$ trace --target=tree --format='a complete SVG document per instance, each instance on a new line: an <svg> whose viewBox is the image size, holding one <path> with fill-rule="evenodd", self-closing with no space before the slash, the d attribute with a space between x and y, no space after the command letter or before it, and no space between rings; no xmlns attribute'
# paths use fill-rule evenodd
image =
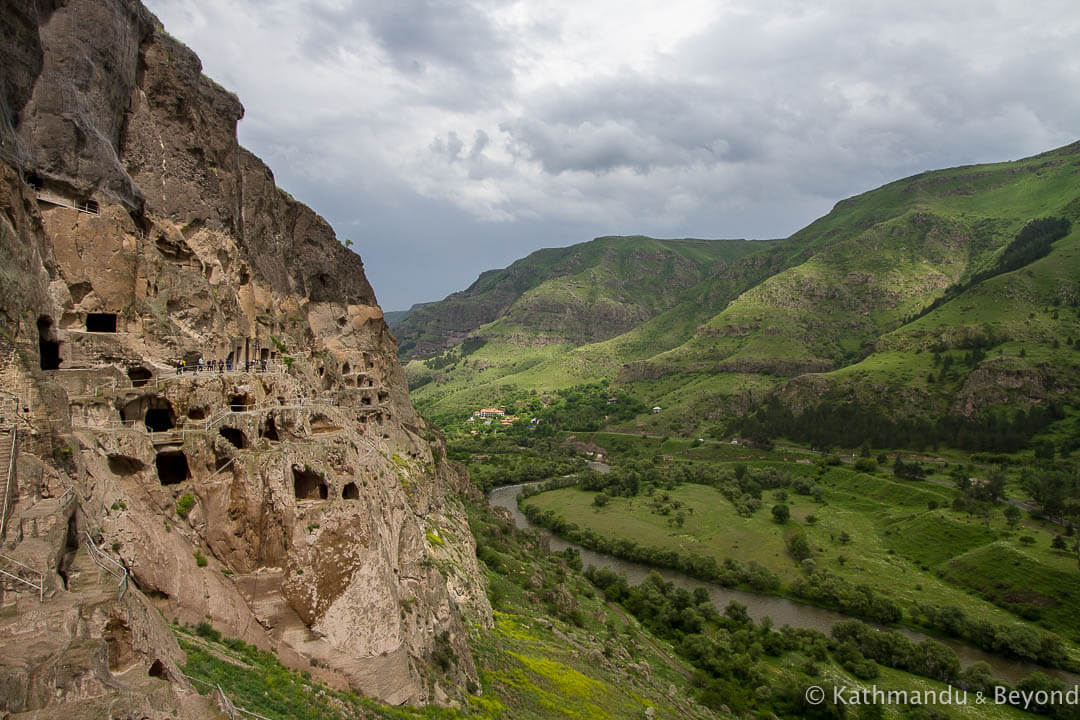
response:
<svg viewBox="0 0 1080 720"><path fill-rule="evenodd" d="M1035 446L1034 453L1034 457L1047 460L1053 460L1055 455L1055 447L1052 441L1048 439Z"/></svg>
<svg viewBox="0 0 1080 720"><path fill-rule="evenodd" d="M1010 528L1016 527L1020 522L1022 515L1020 509L1013 505L1009 505L1004 511L1004 515L1007 523Z"/></svg>
<svg viewBox="0 0 1080 720"><path fill-rule="evenodd" d="M780 503L773 506L771 511L775 522L779 524L784 524L790 519L790 509L788 505L783 503Z"/></svg>
<svg viewBox="0 0 1080 720"><path fill-rule="evenodd" d="M813 555L808 539L803 531L799 530L791 534L787 541L787 548L790 555L795 561L800 563Z"/></svg>
<svg viewBox="0 0 1080 720"><path fill-rule="evenodd" d="M1059 534L1054 537L1051 543L1051 548L1055 550L1066 551L1067 549L1067 544L1065 538Z"/></svg>
<svg viewBox="0 0 1080 720"><path fill-rule="evenodd" d="M1072 522L1080 522L1080 498L1070 498L1065 504L1065 513L1066 517L1070 518ZM1078 568L1080 568L1080 533L1077 533L1077 538L1075 543L1075 547L1077 558Z"/></svg>

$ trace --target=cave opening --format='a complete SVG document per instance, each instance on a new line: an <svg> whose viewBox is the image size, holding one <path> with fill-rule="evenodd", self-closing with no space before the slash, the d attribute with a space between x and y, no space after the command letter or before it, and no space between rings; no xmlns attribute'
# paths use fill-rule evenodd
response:
<svg viewBox="0 0 1080 720"><path fill-rule="evenodd" d="M37 326L39 337L39 346L40 366L41 370L58 370L62 361L60 355L60 344L55 338L54 323L51 317L41 315L37 321Z"/></svg>
<svg viewBox="0 0 1080 720"><path fill-rule="evenodd" d="M254 404L249 402L249 397L245 394L235 394L230 397L229 403L230 409L234 412L242 412L248 409L249 405Z"/></svg>
<svg viewBox="0 0 1080 720"><path fill-rule="evenodd" d="M328 498L328 486L321 476L307 468L292 467L295 498L309 500L320 499L324 500Z"/></svg>
<svg viewBox="0 0 1080 720"><path fill-rule="evenodd" d="M136 366L131 368L126 372L132 384L132 387L144 387L152 377L152 372L146 368L141 366Z"/></svg>
<svg viewBox="0 0 1080 720"><path fill-rule="evenodd" d="M168 678L165 666L160 659L155 659L148 671L149 676L167 680Z"/></svg>
<svg viewBox="0 0 1080 720"><path fill-rule="evenodd" d="M235 447L238 449L245 449L248 445L246 437L241 429L230 427L220 427L219 434Z"/></svg>
<svg viewBox="0 0 1080 720"><path fill-rule="evenodd" d="M342 498L348 500L359 500L359 492L358 487L355 482L349 482L344 487L342 491Z"/></svg>
<svg viewBox="0 0 1080 720"><path fill-rule="evenodd" d="M143 469L143 463L136 458L119 455L110 455L108 458L108 465L109 469L114 475L123 476L127 476L135 474Z"/></svg>
<svg viewBox="0 0 1080 720"><path fill-rule="evenodd" d="M269 348L262 348L260 351L260 360L263 362L267 362L270 358L270 352Z"/></svg>
<svg viewBox="0 0 1080 720"><path fill-rule="evenodd" d="M173 429L176 426L171 408L167 407L151 407L147 409L144 421L147 429L151 432L161 432Z"/></svg>
<svg viewBox="0 0 1080 720"><path fill-rule="evenodd" d="M163 452L156 455L155 463L161 486L178 484L187 480L190 476L189 468L186 456L181 450L173 452Z"/></svg>
<svg viewBox="0 0 1080 720"><path fill-rule="evenodd" d="M263 425L260 433L260 437L276 442L279 441L279 436L275 421L272 417L268 417Z"/></svg>
<svg viewBox="0 0 1080 720"><path fill-rule="evenodd" d="M87 332L113 333L117 332L117 313L87 313L85 326Z"/></svg>
<svg viewBox="0 0 1080 720"><path fill-rule="evenodd" d="M348 375L351 371L351 367L349 362L343 363L341 371L343 375Z"/></svg>
<svg viewBox="0 0 1080 720"><path fill-rule="evenodd" d="M69 589L69 572L76 555L79 545L77 513L73 512L68 519L65 539L64 552L58 564L57 573L60 577L63 583L65 591Z"/></svg>

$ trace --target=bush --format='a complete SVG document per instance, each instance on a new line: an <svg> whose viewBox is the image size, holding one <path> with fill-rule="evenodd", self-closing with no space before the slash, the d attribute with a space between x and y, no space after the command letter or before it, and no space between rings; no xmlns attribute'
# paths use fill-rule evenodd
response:
<svg viewBox="0 0 1080 720"><path fill-rule="evenodd" d="M195 496L191 493L186 493L177 500L176 507L176 512L178 516L185 519L193 508L196 502Z"/></svg>
<svg viewBox="0 0 1080 720"><path fill-rule="evenodd" d="M800 563L812 556L812 550L805 534L801 530L791 534L787 540L787 549L789 554L796 562Z"/></svg>
<svg viewBox="0 0 1080 720"><path fill-rule="evenodd" d="M214 642L220 642L222 637L220 631L214 629L210 623L203 621L196 626L195 631L198 636L205 638Z"/></svg>
<svg viewBox="0 0 1080 720"><path fill-rule="evenodd" d="M772 507L772 514L774 521L780 524L784 524L790 519L790 510L789 506L783 503L779 503Z"/></svg>
<svg viewBox="0 0 1080 720"><path fill-rule="evenodd" d="M877 462L871 458L858 458L855 463L855 469L861 472L868 473L872 473L876 471L878 466Z"/></svg>

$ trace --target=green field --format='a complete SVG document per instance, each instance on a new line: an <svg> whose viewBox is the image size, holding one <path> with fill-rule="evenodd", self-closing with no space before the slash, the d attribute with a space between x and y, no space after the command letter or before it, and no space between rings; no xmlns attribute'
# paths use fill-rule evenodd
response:
<svg viewBox="0 0 1080 720"><path fill-rule="evenodd" d="M798 529L806 534L812 548L814 563L853 583L867 585L896 600L908 613L919 604L962 607L969 617L999 624L1026 622L1004 608L1037 610L1040 624L1074 642L1080 642L1074 619L1080 611L1080 578L1073 558L1049 549L1050 535L1033 523L1012 531L999 512L987 529L985 521L946 509L956 491L936 485L896 480L835 467L820 477L824 502L787 492L791 518L785 525L775 523L769 511L776 491L764 491L764 507L749 518L738 515L733 504L713 487L686 483L666 492L690 511L681 529L669 526L669 516L654 514L647 496L613 498L601 509L592 504L597 493L571 487L543 493L525 501L608 537L629 539L646 546L709 555L721 563L726 557L758 562L779 575L786 587L805 572L786 551L785 538ZM1016 567L1015 585L1002 585L1005 567L1013 567L1011 553L1023 553L1024 562ZM750 467L784 467L784 463L749 461ZM1031 547L1019 543L1018 536L1036 537ZM806 473L806 465L787 465L795 473ZM1040 592L1019 593L1024 583ZM1010 552L1008 564L998 556ZM928 509L933 501L940 509Z"/></svg>

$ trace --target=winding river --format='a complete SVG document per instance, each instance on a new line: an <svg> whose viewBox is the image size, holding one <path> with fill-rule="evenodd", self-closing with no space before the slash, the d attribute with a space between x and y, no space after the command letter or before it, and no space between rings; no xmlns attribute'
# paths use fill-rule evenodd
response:
<svg viewBox="0 0 1080 720"><path fill-rule="evenodd" d="M778 628L784 625L817 630L827 634L837 622L852 618L837 612L796 602L780 597L726 588L716 584L698 580L677 571L650 566L597 552L566 541L544 528L532 524L518 508L517 497L523 488L540 484L540 482L499 487L489 492L488 499L491 505L509 510L516 527L533 529L546 539L554 552L573 547L579 552L584 565L610 569L624 575L630 584L639 584L653 571L677 586L689 589L705 587L715 605L722 610L732 599L746 605L750 616L756 621L769 616ZM1069 685L1080 684L1080 675L996 655L951 639L933 638L951 648L957 655L963 668L980 661L989 664L995 677L1014 684L1036 670L1063 680ZM930 636L905 628L897 629L914 642L921 642Z"/></svg>

